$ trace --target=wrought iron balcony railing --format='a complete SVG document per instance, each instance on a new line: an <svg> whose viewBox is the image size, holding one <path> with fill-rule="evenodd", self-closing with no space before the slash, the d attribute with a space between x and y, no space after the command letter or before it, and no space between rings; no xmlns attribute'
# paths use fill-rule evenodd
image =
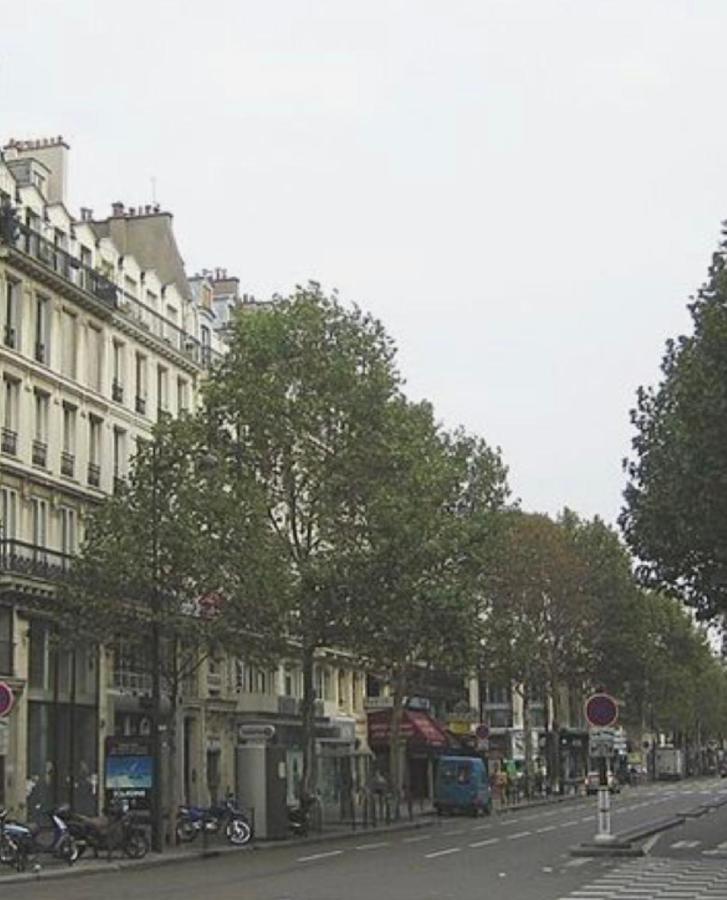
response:
<svg viewBox="0 0 727 900"><path fill-rule="evenodd" d="M88 484L93 487L100 487L100 467L98 464L90 463L88 465Z"/></svg>
<svg viewBox="0 0 727 900"><path fill-rule="evenodd" d="M17 431L4 427L3 427L0 433L0 450L4 453L15 456L17 453Z"/></svg>
<svg viewBox="0 0 727 900"><path fill-rule="evenodd" d="M38 440L34 440L32 447L32 464L41 467L46 467L47 461L47 445L45 442Z"/></svg>
<svg viewBox="0 0 727 900"><path fill-rule="evenodd" d="M48 267L60 277L90 294L108 310L125 314L138 325L200 366L208 367L221 358L220 354L210 348L177 324L154 310L117 286L110 278L94 269L26 225L17 220L17 210L10 209L10 214L14 216L12 224L8 224L7 216L0 216L0 242L12 246ZM15 330L6 328L5 343L15 348Z"/></svg>
<svg viewBox="0 0 727 900"><path fill-rule="evenodd" d="M75 455L66 451L62 451L61 456L61 475L73 478L75 469Z"/></svg>
<svg viewBox="0 0 727 900"><path fill-rule="evenodd" d="M69 570L73 557L59 551L13 539L0 540L0 571L34 576L50 580L54 580L64 577Z"/></svg>

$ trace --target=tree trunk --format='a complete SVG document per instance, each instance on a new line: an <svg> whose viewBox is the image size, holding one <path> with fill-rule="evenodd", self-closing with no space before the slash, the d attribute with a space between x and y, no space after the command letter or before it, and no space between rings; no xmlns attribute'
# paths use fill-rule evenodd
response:
<svg viewBox="0 0 727 900"><path fill-rule="evenodd" d="M315 699L314 671L315 647L306 645L302 651L303 692L301 707L303 754L303 767L301 789L301 799L308 800L314 796L317 788L317 771L315 749Z"/></svg>
<svg viewBox="0 0 727 900"><path fill-rule="evenodd" d="M525 746L524 774L525 778L524 782L525 794L527 798L531 797L534 780L532 746L532 731L529 684L525 681L522 687L523 713L523 726Z"/></svg>
<svg viewBox="0 0 727 900"><path fill-rule="evenodd" d="M553 737L553 782L554 791L559 794L563 792L561 765L560 728L560 706L557 685L553 684L551 687L551 696L553 713L552 717Z"/></svg>
<svg viewBox="0 0 727 900"><path fill-rule="evenodd" d="M401 749L400 744L403 715L404 687L404 678L396 678L393 684L393 703L391 717L389 759L389 782L394 801L393 817L397 821L400 817L400 805L403 782L403 775L401 763Z"/></svg>

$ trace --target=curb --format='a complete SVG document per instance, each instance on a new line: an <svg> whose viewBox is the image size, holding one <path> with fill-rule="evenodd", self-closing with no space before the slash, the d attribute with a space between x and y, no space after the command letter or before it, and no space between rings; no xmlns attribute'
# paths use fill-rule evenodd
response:
<svg viewBox="0 0 727 900"><path fill-rule="evenodd" d="M172 851L160 854L150 854L142 860L121 860L105 862L93 862L86 866L55 867L33 872L18 873L0 877L0 884L25 884L34 882L77 877L81 878L104 874L147 869L192 862L234 854L275 850L325 843L331 841L349 840L366 836L387 834L441 826L444 820L433 812L424 814L416 820L371 827L350 828L298 838L254 842L246 847L221 846L205 850L176 853ZM572 802L583 798L576 795L541 800L493 811L493 816L514 814L534 808Z"/></svg>

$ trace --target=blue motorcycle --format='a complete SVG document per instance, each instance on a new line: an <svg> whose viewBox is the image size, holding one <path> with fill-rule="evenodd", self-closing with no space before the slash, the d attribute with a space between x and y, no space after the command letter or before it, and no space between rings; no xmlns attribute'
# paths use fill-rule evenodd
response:
<svg viewBox="0 0 727 900"><path fill-rule="evenodd" d="M252 825L246 816L238 807L233 798L227 798L223 803L209 807L187 806L179 806L176 825L176 835L178 843L187 843L195 840L200 833L211 834L222 833L230 844L242 847L251 841L253 834Z"/></svg>
<svg viewBox="0 0 727 900"><path fill-rule="evenodd" d="M48 824L30 823L23 823L7 819L7 813L4 809L0 811L0 847L4 847L2 861L14 864L17 871L24 871L30 861L36 862L40 854L51 855L71 865L78 859L79 849L63 819L54 811L47 812Z"/></svg>

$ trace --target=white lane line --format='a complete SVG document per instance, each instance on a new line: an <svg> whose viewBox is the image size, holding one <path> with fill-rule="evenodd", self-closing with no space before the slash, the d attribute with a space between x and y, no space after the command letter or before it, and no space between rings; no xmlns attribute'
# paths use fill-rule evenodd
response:
<svg viewBox="0 0 727 900"><path fill-rule="evenodd" d="M508 836L508 840L515 840L532 834L532 832L528 830L528 831L519 832Z"/></svg>
<svg viewBox="0 0 727 900"><path fill-rule="evenodd" d="M585 816L581 818L580 822L588 822L592 821L594 817L591 815L587 816Z"/></svg>
<svg viewBox="0 0 727 900"><path fill-rule="evenodd" d="M484 840L480 841L471 843L468 846L472 848L477 848L494 844L499 842L500 838L491 838Z"/></svg>
<svg viewBox="0 0 727 900"><path fill-rule="evenodd" d="M481 824L483 825L478 825L473 827L472 830L475 831L485 830L492 829L494 825L490 824Z"/></svg>
<svg viewBox="0 0 727 900"><path fill-rule="evenodd" d="M563 828L568 827L575 826L579 824L577 820L571 820L560 824L560 827Z"/></svg>
<svg viewBox="0 0 727 900"><path fill-rule="evenodd" d="M519 819L512 819L504 822L503 821L503 826L507 826L516 824L521 820Z"/></svg>
<svg viewBox="0 0 727 900"><path fill-rule="evenodd" d="M361 845L357 845L354 849L358 851L364 851L378 848L391 845L389 841L383 841L382 842L378 842Z"/></svg>
<svg viewBox="0 0 727 900"><path fill-rule="evenodd" d="M539 834L548 832L556 830L556 826L555 825L551 825L549 826L541 827L536 830L536 833L540 833Z"/></svg>
<svg viewBox="0 0 727 900"><path fill-rule="evenodd" d="M298 858L296 862L306 862L334 856L340 855L344 852L341 850L334 850L332 851L324 852L315 854L308 856Z"/></svg>
<svg viewBox="0 0 727 900"><path fill-rule="evenodd" d="M565 863L565 867L570 868L581 866L586 864L592 860L588 857L580 857L570 860L569 862Z"/></svg>
<svg viewBox="0 0 727 900"><path fill-rule="evenodd" d="M442 836L448 836L461 835L466 833L466 829L456 829L458 830L453 830L442 832Z"/></svg>
<svg viewBox="0 0 727 900"><path fill-rule="evenodd" d="M445 855L461 852L462 848L456 847L433 852L429 854L425 854L425 859L430 859L438 857Z"/></svg>
<svg viewBox="0 0 727 900"><path fill-rule="evenodd" d="M414 843L426 840L433 839L434 835L429 834L413 837L403 839L403 843Z"/></svg>

